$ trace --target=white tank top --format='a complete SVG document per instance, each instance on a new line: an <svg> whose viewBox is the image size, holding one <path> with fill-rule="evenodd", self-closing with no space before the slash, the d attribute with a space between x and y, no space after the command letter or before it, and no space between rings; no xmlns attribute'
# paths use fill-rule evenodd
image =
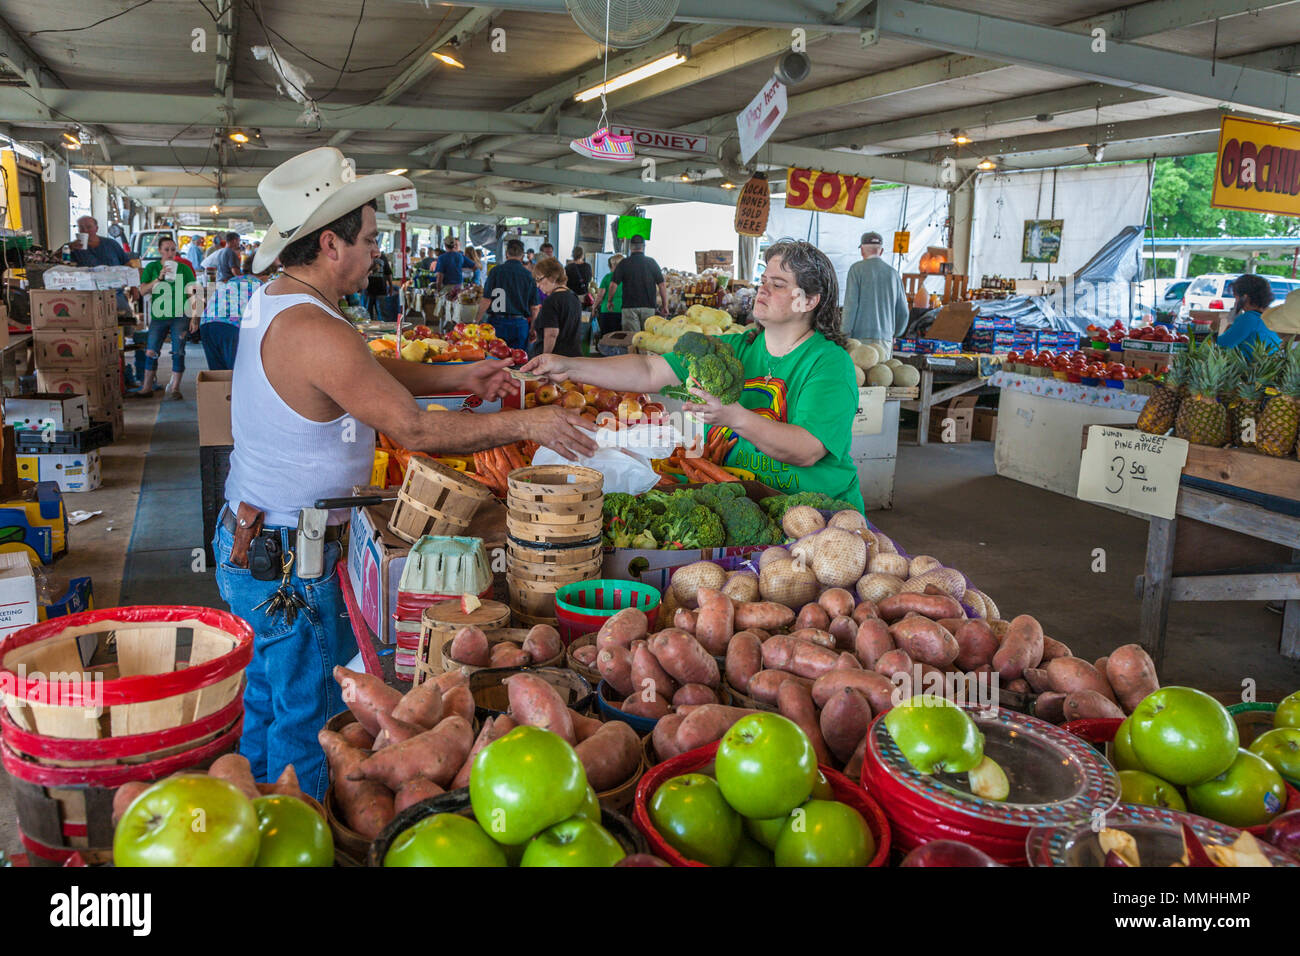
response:
<svg viewBox="0 0 1300 956"><path fill-rule="evenodd" d="M317 422L300 415L283 400L268 379L261 358L262 339L277 316L286 309L306 302L324 309L344 323L348 321L313 296L302 294L267 295L263 286L256 291L244 310L232 380L231 415L234 446L224 495L233 512L241 501L265 511L265 526L297 526L299 512L321 498L351 496L353 486L369 484L375 449L375 430L346 414L327 422ZM348 510L332 510L329 523L341 523L348 518Z"/></svg>

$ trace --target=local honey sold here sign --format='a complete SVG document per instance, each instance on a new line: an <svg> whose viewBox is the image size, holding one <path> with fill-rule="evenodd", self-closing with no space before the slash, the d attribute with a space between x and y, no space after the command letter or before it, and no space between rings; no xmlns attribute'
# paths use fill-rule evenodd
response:
<svg viewBox="0 0 1300 956"><path fill-rule="evenodd" d="M1254 120L1224 117L1222 121L1211 205L1218 208L1300 216L1300 130Z"/></svg>
<svg viewBox="0 0 1300 956"><path fill-rule="evenodd" d="M786 188L786 207L849 215L863 218L872 179L797 167L788 169Z"/></svg>

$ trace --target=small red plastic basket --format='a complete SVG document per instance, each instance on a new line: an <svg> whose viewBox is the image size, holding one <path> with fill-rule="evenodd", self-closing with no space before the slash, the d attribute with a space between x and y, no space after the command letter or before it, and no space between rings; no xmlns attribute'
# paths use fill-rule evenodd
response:
<svg viewBox="0 0 1300 956"><path fill-rule="evenodd" d="M719 743L714 742L654 766L643 775L636 790L633 821L646 838L652 852L677 867L700 867L708 865L685 857L663 839L651 822L648 810L649 801L659 786L672 777L698 771L713 762ZM871 867L884 867L888 862L891 842L889 824L882 810L863 788L832 768L822 765L820 769L830 784L836 799L856 809L865 819L875 841L876 851L867 865Z"/></svg>

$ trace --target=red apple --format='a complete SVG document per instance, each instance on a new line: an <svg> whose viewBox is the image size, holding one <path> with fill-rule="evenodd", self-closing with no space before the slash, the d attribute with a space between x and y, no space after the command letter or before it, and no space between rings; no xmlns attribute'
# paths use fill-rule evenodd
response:
<svg viewBox="0 0 1300 956"><path fill-rule="evenodd" d="M1300 810L1293 810L1282 814L1274 818L1270 823L1264 836L1265 841L1300 860Z"/></svg>
<svg viewBox="0 0 1300 956"><path fill-rule="evenodd" d="M998 867L1003 866L981 850L963 842L952 840L935 840L915 848L907 854L899 866L904 867Z"/></svg>
<svg viewBox="0 0 1300 956"><path fill-rule="evenodd" d="M553 383L545 383L539 387L536 393L538 404L547 405L555 403L559 398L559 390Z"/></svg>

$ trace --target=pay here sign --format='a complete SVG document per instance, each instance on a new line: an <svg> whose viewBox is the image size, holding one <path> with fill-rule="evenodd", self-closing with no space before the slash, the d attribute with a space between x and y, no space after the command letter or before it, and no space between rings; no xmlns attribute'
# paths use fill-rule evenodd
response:
<svg viewBox="0 0 1300 956"><path fill-rule="evenodd" d="M786 188L786 207L842 214L863 218L871 180L855 176L794 167L788 170Z"/></svg>
<svg viewBox="0 0 1300 956"><path fill-rule="evenodd" d="M1300 130L1277 126L1271 123L1225 116L1222 121L1211 205L1218 208L1300 216Z"/></svg>

